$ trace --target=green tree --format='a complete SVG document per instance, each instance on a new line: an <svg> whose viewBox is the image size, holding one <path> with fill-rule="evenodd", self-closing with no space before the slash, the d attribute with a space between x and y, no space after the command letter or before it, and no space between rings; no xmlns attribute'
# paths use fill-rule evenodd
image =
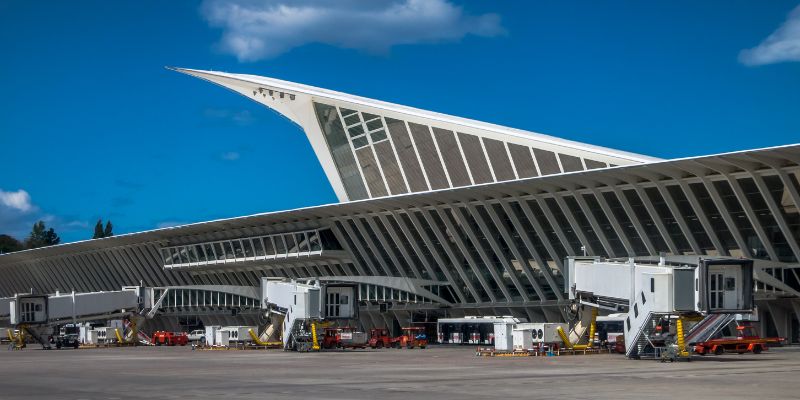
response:
<svg viewBox="0 0 800 400"><path fill-rule="evenodd" d="M111 237L114 235L113 232L113 225L111 221L110 220L106 222L105 228L103 232L103 237Z"/></svg>
<svg viewBox="0 0 800 400"><path fill-rule="evenodd" d="M31 233L25 242L25 247L29 249L55 245L60 243L60 237L55 232L53 228L47 229L43 221L38 221L33 225Z"/></svg>
<svg viewBox="0 0 800 400"><path fill-rule="evenodd" d="M0 234L0 254L13 252L23 250L24 248L23 244L15 238L9 235L4 234Z"/></svg>
<svg viewBox="0 0 800 400"><path fill-rule="evenodd" d="M94 233L92 239L96 239L103 238L104 236L103 224L101 219L98 219L94 229Z"/></svg>

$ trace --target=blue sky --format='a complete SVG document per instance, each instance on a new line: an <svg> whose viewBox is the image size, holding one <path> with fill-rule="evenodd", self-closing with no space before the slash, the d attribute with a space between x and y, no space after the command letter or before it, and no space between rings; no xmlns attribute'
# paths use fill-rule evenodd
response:
<svg viewBox="0 0 800 400"><path fill-rule="evenodd" d="M264 75L664 158L682 157L800 142L800 12L797 1L642 1L496 2L448 0L238 1L227 2L99 1L56 2L0 1L0 116L0 231L23 238L34 221L44 218L67 242L89 238L97 218L111 219L118 234L164 226L335 202L333 193L304 135L297 127L267 109L220 88L165 69L164 65Z"/></svg>

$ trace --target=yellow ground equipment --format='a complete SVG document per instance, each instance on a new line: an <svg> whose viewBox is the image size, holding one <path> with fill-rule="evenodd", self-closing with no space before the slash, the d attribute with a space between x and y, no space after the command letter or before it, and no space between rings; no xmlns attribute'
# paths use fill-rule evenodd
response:
<svg viewBox="0 0 800 400"><path fill-rule="evenodd" d="M557 329L558 334L562 340L566 348L574 350L584 350L592 348L595 333L596 329L596 321L598 312L597 308L593 307L591 317L588 336L588 344L574 344L570 341L568 336L560 326Z"/></svg>
<svg viewBox="0 0 800 400"><path fill-rule="evenodd" d="M248 332L251 337L251 338L256 345L260 346L275 347L279 347L282 345L281 341L272 342L268 341L262 341L258 335L257 335L253 329L249 329Z"/></svg>
<svg viewBox="0 0 800 400"><path fill-rule="evenodd" d="M676 343L678 347L678 357L689 357L689 353L686 347L685 340L684 327L683 318L679 317L676 324Z"/></svg>

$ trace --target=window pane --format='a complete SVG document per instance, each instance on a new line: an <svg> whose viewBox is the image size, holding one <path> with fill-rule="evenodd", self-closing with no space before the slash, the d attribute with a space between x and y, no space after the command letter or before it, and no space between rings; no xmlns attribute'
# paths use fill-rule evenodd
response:
<svg viewBox="0 0 800 400"><path fill-rule="evenodd" d="M348 126L350 126L360 122L360 120L357 114L355 114L344 118L345 124Z"/></svg>
<svg viewBox="0 0 800 400"><path fill-rule="evenodd" d="M376 119L374 120L366 123L367 127L369 131L372 131L383 128L383 124L381 119Z"/></svg>
<svg viewBox="0 0 800 400"><path fill-rule="evenodd" d="M283 239L283 235L277 235L273 237L275 241L276 250L277 254L284 254L287 252L286 249L286 244L285 244Z"/></svg>
<svg viewBox="0 0 800 400"><path fill-rule="evenodd" d="M232 243L234 251L235 257L238 258L244 258L244 253L241 242L240 240L233 240Z"/></svg>
<svg viewBox="0 0 800 400"><path fill-rule="evenodd" d="M373 142L379 142L379 141L387 139L387 136L385 131L381 129L371 134L371 138Z"/></svg>
<svg viewBox="0 0 800 400"><path fill-rule="evenodd" d="M171 248L169 249L171 254L172 264L180 264L181 262L180 258L178 254L178 250L175 248Z"/></svg>
<svg viewBox="0 0 800 400"><path fill-rule="evenodd" d="M204 250L208 261L212 261L216 259L215 255L213 251L212 244L208 243L204 244L203 243Z"/></svg>
<svg viewBox="0 0 800 400"><path fill-rule="evenodd" d="M244 252L246 257L254 257L254 253L252 245L250 239L242 239L243 246L244 248Z"/></svg>
<svg viewBox="0 0 800 400"><path fill-rule="evenodd" d="M183 249L188 256L189 262L194 263L198 262L197 261L197 257L194 251L194 247L190 245L191 246L187 246Z"/></svg>
<svg viewBox="0 0 800 400"><path fill-rule="evenodd" d="M253 237L252 242L254 246L255 254L257 256L265 256L263 244L261 238L254 238Z"/></svg>
<svg viewBox="0 0 800 400"><path fill-rule="evenodd" d="M167 249L161 249L162 258L163 260L165 265L169 265L172 264L172 261L169 250Z"/></svg>
<svg viewBox="0 0 800 400"><path fill-rule="evenodd" d="M235 255L231 242L223 242L223 243L225 250L226 259L230 259L231 260L235 258Z"/></svg>
<svg viewBox="0 0 800 400"><path fill-rule="evenodd" d="M366 136L360 136L362 137L354 138L353 141L353 145L355 149L361 148L368 145L368 141Z"/></svg>
<svg viewBox="0 0 800 400"><path fill-rule="evenodd" d="M305 252L309 251L308 247L308 243L306 239L305 233L298 233L294 235L297 242L299 249L300 250L298 251Z"/></svg>
<svg viewBox="0 0 800 400"><path fill-rule="evenodd" d="M348 116L356 113L357 111L352 110L344 108L341 108L340 110L343 117L347 117Z"/></svg>
<svg viewBox="0 0 800 400"><path fill-rule="evenodd" d="M310 236L309 240L310 244L310 251L320 251L321 249L318 233L314 233L309 235Z"/></svg>
<svg viewBox="0 0 800 400"><path fill-rule="evenodd" d="M204 253L203 246L199 244L198 244L196 245L195 246L195 254L196 252L198 262L206 262L207 260L206 256Z"/></svg>
<svg viewBox="0 0 800 400"><path fill-rule="evenodd" d="M263 241L265 246L265 251L266 255L275 255L276 253L275 247L273 239L275 239L271 236L266 236L268 237L263 237Z"/></svg>
<svg viewBox="0 0 800 400"><path fill-rule="evenodd" d="M214 249L216 253L216 259L219 260L224 260L225 258L225 252L223 249L222 243L218 242L214 244Z"/></svg>
<svg viewBox="0 0 800 400"><path fill-rule="evenodd" d="M348 131L351 137L355 137L364 134L365 132L362 125L360 124L353 126L348 128Z"/></svg>
<svg viewBox="0 0 800 400"><path fill-rule="evenodd" d="M297 248L296 250L297 245L292 234L288 234L284 235L281 236L283 236L286 243L287 252L297 252Z"/></svg>

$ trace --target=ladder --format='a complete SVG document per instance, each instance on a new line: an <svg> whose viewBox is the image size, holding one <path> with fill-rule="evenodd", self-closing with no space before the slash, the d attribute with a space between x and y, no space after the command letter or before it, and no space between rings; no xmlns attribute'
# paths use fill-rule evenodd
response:
<svg viewBox="0 0 800 400"><path fill-rule="evenodd" d="M626 356L630 358L636 358L649 353L651 349L654 354L655 349L649 339L650 335L655 331L656 324L661 317L660 314L652 313L654 301L649 294L646 295L644 291L640 291L639 295L636 296L633 304L630 308L624 324L624 334L626 349Z"/></svg>
<svg viewBox="0 0 800 400"><path fill-rule="evenodd" d="M37 330L26 325L21 325L18 327L20 331L20 335L24 337L24 333L27 333L39 343L42 345L42 348L48 350L52 348L52 347L48 340L43 337Z"/></svg>
<svg viewBox="0 0 800 400"><path fill-rule="evenodd" d="M710 314L690 329L686 337L686 342L690 344L707 341L713 338L723 329L735 320L736 314Z"/></svg>

